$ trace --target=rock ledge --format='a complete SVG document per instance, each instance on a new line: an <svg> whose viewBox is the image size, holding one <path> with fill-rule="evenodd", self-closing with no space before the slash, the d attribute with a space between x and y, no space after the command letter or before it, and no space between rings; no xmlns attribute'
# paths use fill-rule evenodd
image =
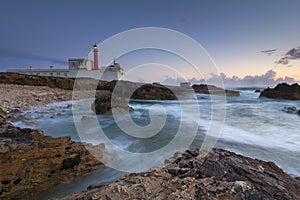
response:
<svg viewBox="0 0 300 200"><path fill-rule="evenodd" d="M183 152L176 153L174 157L168 160L165 165L150 170L142 173L130 173L122 176L115 181L108 183L95 184L88 187L87 190L69 196L63 199L121 199L125 200L134 199L214 199L293 199L299 199L300 195L300 181L287 174L273 163L245 157L225 150L215 149L209 152L201 151L198 149L194 149Z"/></svg>

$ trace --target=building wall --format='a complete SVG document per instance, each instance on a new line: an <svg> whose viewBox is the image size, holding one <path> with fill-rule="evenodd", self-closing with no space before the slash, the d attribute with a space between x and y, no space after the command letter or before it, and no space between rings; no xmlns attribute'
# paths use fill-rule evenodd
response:
<svg viewBox="0 0 300 200"><path fill-rule="evenodd" d="M70 78L83 77L95 78L96 79L108 81L117 80L124 80L124 71L120 66L118 63L114 63L114 64L107 67L101 67L100 70L93 70L93 62L92 60L80 59L68 59L68 61L69 69L56 69L55 70L53 66L50 66L50 69L35 69L31 67L27 70L8 70L8 72L13 72L22 74L33 75L45 76L56 77L66 77Z"/></svg>
<svg viewBox="0 0 300 200"><path fill-rule="evenodd" d="M72 59L68 59L68 66L69 70L77 70L81 69L92 70L93 68L93 61L91 60L82 58L78 59L74 59L70 58Z"/></svg>
<svg viewBox="0 0 300 200"><path fill-rule="evenodd" d="M8 70L8 72L13 72L22 74L33 75L45 76L58 77L70 77L70 75L69 70Z"/></svg>
<svg viewBox="0 0 300 200"><path fill-rule="evenodd" d="M45 76L56 77L65 77L72 78L81 77L94 78L96 79L108 81L125 79L122 72L118 69L110 67L102 67L101 70L88 70L84 69L74 70L66 70L62 69L44 70L8 70L8 72L13 72L22 74L33 75Z"/></svg>

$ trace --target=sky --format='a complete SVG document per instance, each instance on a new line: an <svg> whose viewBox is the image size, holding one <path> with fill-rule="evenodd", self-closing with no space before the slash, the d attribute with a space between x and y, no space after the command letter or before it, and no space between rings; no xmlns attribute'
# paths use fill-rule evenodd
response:
<svg viewBox="0 0 300 200"><path fill-rule="evenodd" d="M67 68L67 58L86 57L92 49L93 44L98 44L115 35L131 29L146 27L162 27L180 32L191 38L201 45L215 64L218 70L211 73L211 79L221 76L226 84L236 84L243 85L250 84L271 85L281 81L300 82L300 0L294 0L193 0L182 1L178 0L131 0L121 1L111 0L107 1L101 0L47 0L43 1L35 0L1 0L0 5L0 71L5 71L9 69L26 69L30 66L37 68L48 68L51 64L57 68ZM188 67L185 62L168 53L152 50L142 50L122 55L117 55L119 62L126 72L133 72L134 67L138 65L145 65L143 70L135 73L141 75L140 80L150 79L154 81L177 81L182 79L179 74L184 74L184 80L200 81L203 77ZM168 72L169 68L174 68L176 72ZM148 63L160 63L153 67ZM146 74L145 78L140 74ZM99 55L101 62L101 51Z"/></svg>

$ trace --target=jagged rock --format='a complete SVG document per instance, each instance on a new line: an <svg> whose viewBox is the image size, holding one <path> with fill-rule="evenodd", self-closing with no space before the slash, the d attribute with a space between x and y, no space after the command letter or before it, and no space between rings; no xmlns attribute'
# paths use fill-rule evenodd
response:
<svg viewBox="0 0 300 200"><path fill-rule="evenodd" d="M212 85L201 84L199 85L194 84L192 87L196 93L209 94L226 94L228 96L240 96L240 93L238 91L226 90L223 89Z"/></svg>
<svg viewBox="0 0 300 200"><path fill-rule="evenodd" d="M267 162L242 156L231 152L219 149L214 149L208 152L197 149L177 153L174 157L169 159L167 164L161 166L142 173L133 173L125 174L115 181L107 183L94 184L88 187L85 191L79 192L64 198L65 200L74 199L122 199L126 200L133 199L214 199L212 200L224 199L299 199L300 195L300 181L292 177L284 172L272 162Z"/></svg>
<svg viewBox="0 0 300 200"><path fill-rule="evenodd" d="M298 109L294 106L285 106L283 109L284 112L291 114L298 114L299 113Z"/></svg>
<svg viewBox="0 0 300 200"><path fill-rule="evenodd" d="M14 126L3 118L2 117L3 112L0 111L0 195L0 199L30 199L31 197L39 192L46 190L58 184L72 181L75 177L86 174L102 165L102 163L92 156L86 148L85 144L78 142L73 142L69 136L67 137L54 138L49 136L45 136L42 132L35 130L26 128L22 129ZM98 154L104 151L104 145L100 144L99 146L94 146L95 150ZM90 144L88 148L94 148Z"/></svg>
<svg viewBox="0 0 300 200"><path fill-rule="evenodd" d="M300 100L300 87L297 83L290 85L286 83L280 83L282 84L278 84L275 88L270 88L264 89L262 93L261 92L260 97L263 97L277 99L296 100Z"/></svg>

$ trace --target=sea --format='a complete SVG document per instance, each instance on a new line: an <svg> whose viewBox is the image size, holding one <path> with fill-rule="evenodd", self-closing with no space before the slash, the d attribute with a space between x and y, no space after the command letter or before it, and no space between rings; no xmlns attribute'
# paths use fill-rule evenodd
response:
<svg viewBox="0 0 300 200"><path fill-rule="evenodd" d="M142 100L133 100L129 102L134 111L129 114L107 115L95 115L91 109L92 99L53 103L46 106L37 107L24 111L24 117L13 122L17 126L43 130L45 134L55 137L71 136L72 140L91 143L95 145L104 143L107 150L108 158L105 158L106 166L100 168L85 176L76 178L72 183L59 185L46 191L34 198L39 199L59 198L85 189L91 184L110 181L114 180L128 171L133 172L143 171L164 163L166 159L178 151L188 148L222 148L242 155L275 163L286 172L294 176L300 176L300 115L286 112L284 107L295 107L300 109L300 101L279 100L263 98L259 98L260 93L255 93L255 90L263 88L231 88L240 92L240 96L228 96L225 100L221 98L216 98L206 94L197 94L193 100L172 101Z"/></svg>

